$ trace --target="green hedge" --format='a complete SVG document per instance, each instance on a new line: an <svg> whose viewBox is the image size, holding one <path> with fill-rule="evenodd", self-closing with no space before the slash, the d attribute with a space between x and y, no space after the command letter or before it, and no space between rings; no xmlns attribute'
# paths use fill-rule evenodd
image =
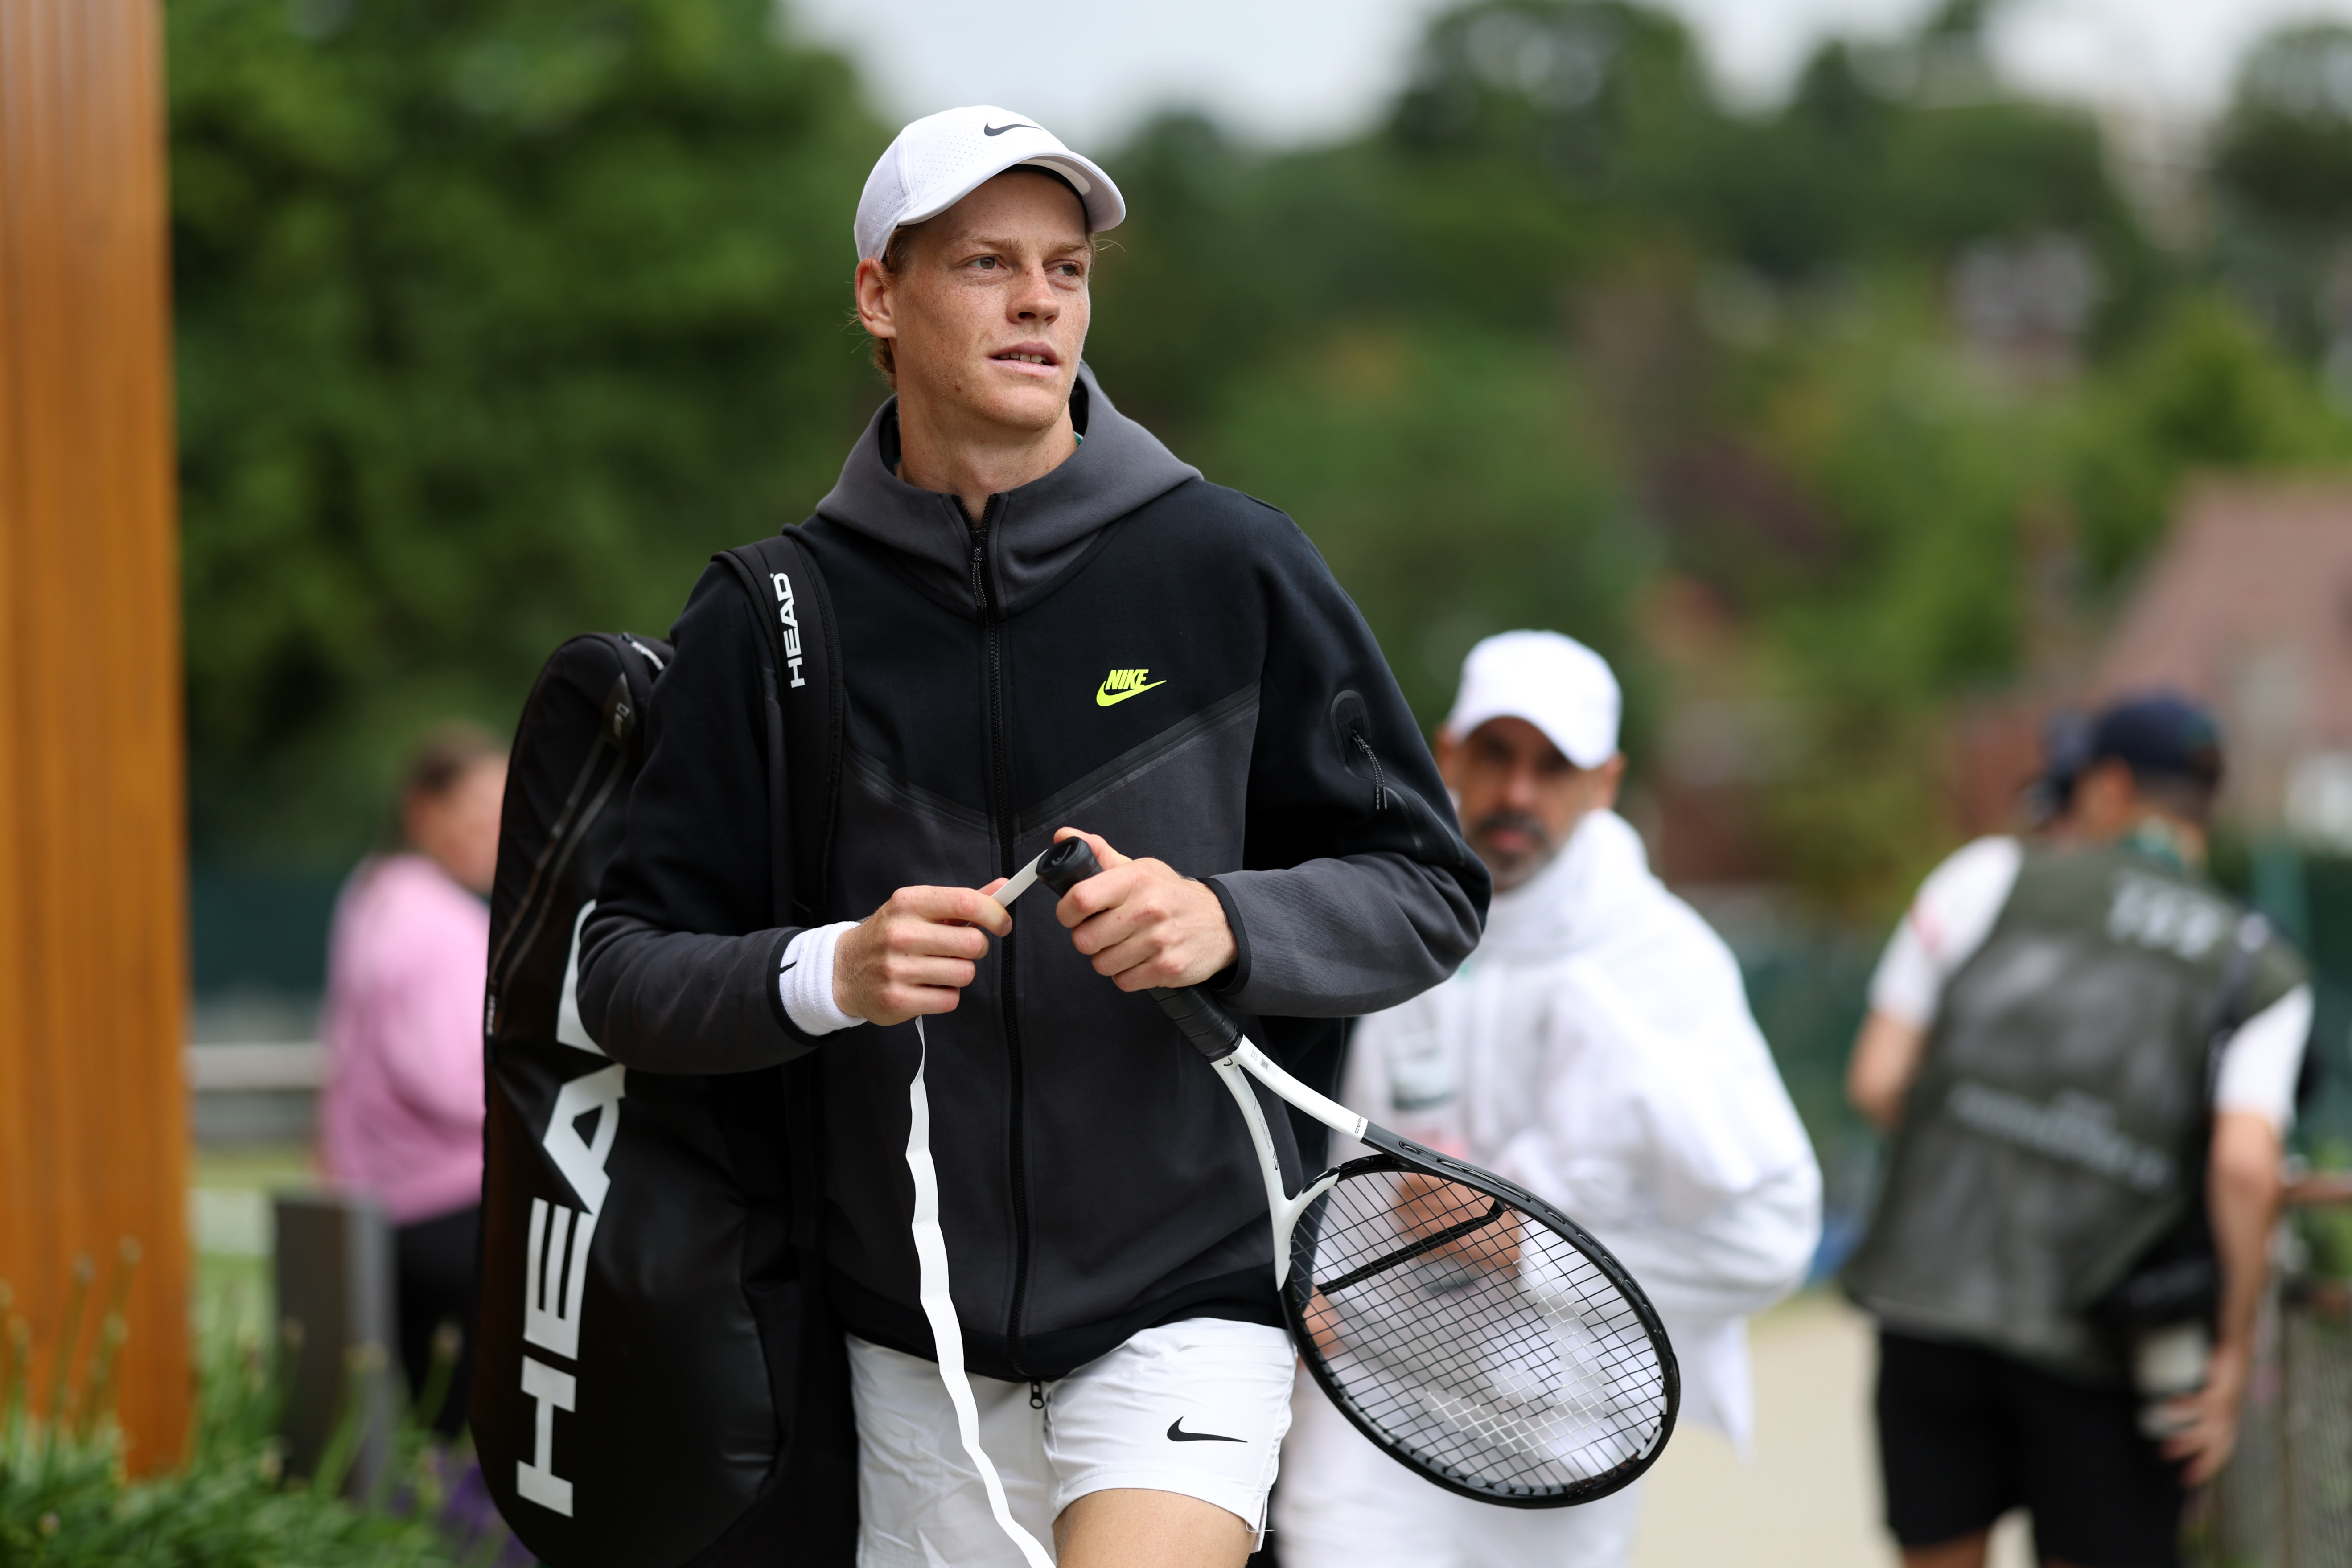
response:
<svg viewBox="0 0 2352 1568"><path fill-rule="evenodd" d="M394 1458L368 1498L339 1497L348 1467L349 1434L340 1434L312 1479L286 1478L275 1430L278 1406L274 1361L253 1325L199 1333L200 1389L190 1457L184 1469L135 1479L125 1474L120 1436L106 1409L112 1352L121 1343L120 1319L110 1312L95 1353L66 1387L36 1386L27 1374L29 1342L19 1317L0 1356L0 1568L455 1568L466 1559L436 1525L452 1461L412 1425L397 1435ZM484 1538L468 1555L480 1565L495 1558L506 1541L502 1530Z"/></svg>

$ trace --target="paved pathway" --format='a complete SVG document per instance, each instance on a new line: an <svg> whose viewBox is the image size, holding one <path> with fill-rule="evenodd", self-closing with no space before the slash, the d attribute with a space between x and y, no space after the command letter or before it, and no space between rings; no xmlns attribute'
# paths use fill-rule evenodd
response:
<svg viewBox="0 0 2352 1568"><path fill-rule="evenodd" d="M1791 1302L1751 1325L1758 1413L1755 1461L1743 1465L1718 1434L1692 1428L1678 1432L1650 1477L1635 1568L1891 1568L1897 1558L1882 1529L1869 1400L1874 1357L1868 1322L1835 1296L1816 1293ZM1991 1568L2028 1568L2021 1521L2011 1519L1997 1533Z"/></svg>

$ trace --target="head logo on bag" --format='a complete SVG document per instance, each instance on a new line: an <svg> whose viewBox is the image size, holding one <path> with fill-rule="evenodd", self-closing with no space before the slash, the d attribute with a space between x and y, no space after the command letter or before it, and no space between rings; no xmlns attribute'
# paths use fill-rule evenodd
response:
<svg viewBox="0 0 2352 1568"><path fill-rule="evenodd" d="M788 573L779 571L770 573L779 608L778 612L784 660L791 672L790 687L803 687L806 683L801 672L803 661L795 596Z"/></svg>
<svg viewBox="0 0 2352 1568"><path fill-rule="evenodd" d="M625 1069L616 1063L564 1082L559 1092L541 1145L578 1196L580 1209L536 1197L531 1199L524 1270L523 1340L534 1347L574 1363L578 1362L583 1294L597 1220L611 1184L604 1168L619 1127L621 1101L625 1093ZM520 1391L535 1404L533 1455L517 1461L515 1490L520 1498L569 1518L573 1513L572 1483L555 1471L553 1413L576 1409L578 1368L567 1373L526 1354L520 1370ZM561 1015L577 1026L576 987L578 931L594 904L583 904L576 920ZM577 1124L593 1113L594 1132L583 1140ZM577 1040L562 1042L595 1050L582 1030Z"/></svg>

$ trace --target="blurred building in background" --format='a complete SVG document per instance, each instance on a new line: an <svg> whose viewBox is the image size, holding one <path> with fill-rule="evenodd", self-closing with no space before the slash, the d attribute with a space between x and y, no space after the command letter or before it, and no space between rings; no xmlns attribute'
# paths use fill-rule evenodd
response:
<svg viewBox="0 0 2352 1568"><path fill-rule="evenodd" d="M2352 484L2240 484L2200 486L2189 495L2174 529L2143 570L2098 661L2093 689L2105 696L2169 685L2209 701L2223 719L2229 760L2228 810L2243 831L2258 835L2289 834L2315 850L2352 852Z"/></svg>

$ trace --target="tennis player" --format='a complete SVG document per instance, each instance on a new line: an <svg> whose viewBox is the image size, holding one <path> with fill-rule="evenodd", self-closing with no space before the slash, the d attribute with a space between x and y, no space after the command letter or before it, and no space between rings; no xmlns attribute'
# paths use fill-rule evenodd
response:
<svg viewBox="0 0 2352 1568"><path fill-rule="evenodd" d="M1624 764L1617 746L1621 694L1608 665L1587 647L1552 632L1510 632L1473 649L1437 752L1474 847L1493 873L1496 893L1481 948L1445 985L1362 1022L1353 1038L1342 1100L1402 1134L1496 1171L1559 1206L1615 1253L1657 1306L1681 1364L1684 1420L1714 1426L1745 1447L1752 1416L1743 1321L1800 1284L1818 1239L1820 1179L1815 1158L1746 1002L1737 964L1718 936L1651 874L1635 831L1612 810ZM1641 1485L1570 1510L1522 1511L1471 1500L1412 1479L1355 1431L1315 1385L1301 1376L1276 1517L1285 1568L1614 1568L1630 1561Z"/></svg>
<svg viewBox="0 0 2352 1568"><path fill-rule="evenodd" d="M961 1443L920 1291L908 1151L921 1018L941 1228L985 1452L1002 1474L1012 1517L1073 1568L1239 1565L1254 1544L1287 1422L1293 1359L1272 1285L1267 1198L1249 1135L1224 1088L1144 992L1204 983L1292 1070L1330 1085L1343 1017L1393 1005L1445 977L1476 942L1489 879L1459 837L1433 765L1370 633L1311 545L1283 513L1209 482L1116 408L1084 366L1096 235L1122 220L1122 198L1106 172L1019 112L971 106L908 124L875 165L855 215L856 314L893 388L800 536L823 566L838 624L847 721L831 876L837 921L804 929L773 926L764 695L766 633L725 571L707 572L680 617L620 856L583 936L581 1009L593 1036L630 1068L727 1073L819 1054L827 1291L850 1333L865 1568L1022 1563ZM983 894L1075 825L1108 868L1061 899L1005 911ZM1271 1115L1291 1185L1307 1175L1287 1115Z"/></svg>

